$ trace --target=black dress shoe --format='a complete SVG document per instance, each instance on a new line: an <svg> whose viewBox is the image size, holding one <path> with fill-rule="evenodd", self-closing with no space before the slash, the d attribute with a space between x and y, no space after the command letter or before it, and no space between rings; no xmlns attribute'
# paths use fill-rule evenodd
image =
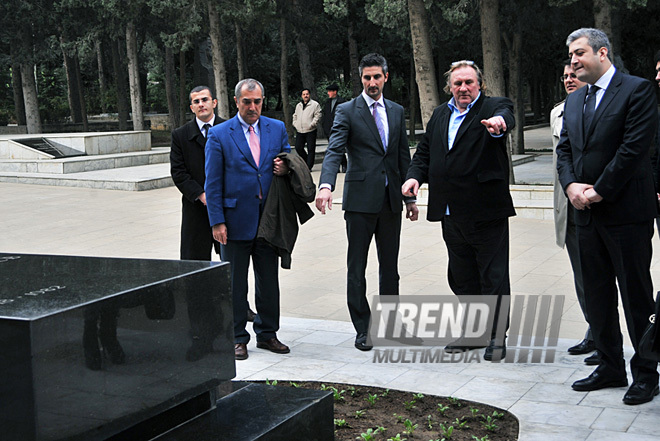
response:
<svg viewBox="0 0 660 441"><path fill-rule="evenodd" d="M506 342L497 342L496 339L492 339L489 344L485 351L484 356L485 361L499 361L505 358L506 354Z"/></svg>
<svg viewBox="0 0 660 441"><path fill-rule="evenodd" d="M255 316L256 318L256 313L248 307L247 316L247 321L250 322L254 322Z"/></svg>
<svg viewBox="0 0 660 441"><path fill-rule="evenodd" d="M484 348L487 346L478 344L480 343L472 344L466 344L466 341L460 338L452 342L445 347L444 351L447 353L459 353L467 351L473 349L479 349Z"/></svg>
<svg viewBox="0 0 660 441"><path fill-rule="evenodd" d="M599 365L601 360L601 355L600 353L597 349L592 355L584 359L584 364L592 366Z"/></svg>
<svg viewBox="0 0 660 441"><path fill-rule="evenodd" d="M604 374L597 369L586 378L576 381L572 384L572 388L577 391L592 391L605 388L618 387L624 387L628 385L627 378L624 376L612 376Z"/></svg>
<svg viewBox="0 0 660 441"><path fill-rule="evenodd" d="M652 401L653 397L659 394L660 390L658 384L647 383L643 382L635 381L630 387L624 396L622 401L626 404L631 405L641 404Z"/></svg>
<svg viewBox="0 0 660 441"><path fill-rule="evenodd" d="M358 349L362 351L367 351L372 350L373 346L367 343L367 333L358 333L355 340L355 347Z"/></svg>
<svg viewBox="0 0 660 441"><path fill-rule="evenodd" d="M593 340L584 339L576 345L571 347L567 350L570 355L580 355L587 354L595 350L595 344Z"/></svg>
<svg viewBox="0 0 660 441"><path fill-rule="evenodd" d="M290 348L286 345L281 342L276 338L272 338L265 341L257 341L257 348L266 349L274 353L281 354L285 354L290 352Z"/></svg>

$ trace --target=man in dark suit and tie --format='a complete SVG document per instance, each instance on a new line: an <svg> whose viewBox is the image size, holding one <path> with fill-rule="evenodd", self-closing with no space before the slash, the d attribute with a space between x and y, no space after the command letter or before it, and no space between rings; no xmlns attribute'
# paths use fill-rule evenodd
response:
<svg viewBox="0 0 660 441"><path fill-rule="evenodd" d="M289 348L278 340L276 334L279 328L279 301L278 262L276 250L265 241L256 237L259 222L274 174L283 175L288 174L288 168L282 160L275 157L282 152L290 152L286 130L283 122L260 116L265 93L261 83L253 79L244 79L237 84L234 97L239 113L233 118L211 129L209 133L206 149L206 185L207 205L213 236L221 245L222 260L231 262L231 271L234 317L235 358L241 360L248 358L247 345L251 337L246 330L247 314L248 270L251 259L254 266L255 278L255 297L257 313L253 328L257 336L257 347L277 353L289 353Z"/></svg>
<svg viewBox="0 0 660 441"><path fill-rule="evenodd" d="M498 300L490 342L484 354L486 360L500 360L506 355L505 337L496 338L497 324L504 320L508 321L508 310L500 312L501 297L510 295L509 264L509 232L508 217L515 215L508 182L509 171L506 147L506 136L515 125L512 102L507 98L486 96L481 71L473 61L462 60L452 64L445 76L448 81L444 91L453 95L451 100L437 107L427 125L425 134L418 146L402 189L403 195L416 195L421 184L429 182L429 194L427 220L442 221L442 232L449 256L449 285L456 295L474 295L497 296ZM477 347L459 339L446 347L446 352L460 352Z"/></svg>
<svg viewBox="0 0 660 441"><path fill-rule="evenodd" d="M336 111L338 105L343 103L346 101L340 96L338 96L338 92L339 88L337 84L333 83L326 87L328 98L322 110L322 125L326 138L330 139L331 130ZM345 153L342 157L341 166L341 172L345 174L347 167L347 161Z"/></svg>
<svg viewBox="0 0 660 441"><path fill-rule="evenodd" d="M590 376L572 383L573 390L590 391L611 387L622 387L628 385L619 324L617 282L620 292L630 339L636 351L630 362L633 382L623 398L624 403L633 405L651 401L658 392L657 363L641 357L637 352L638 344L654 305L650 269L652 251L653 219L657 215L656 200L649 150L656 132L657 116L655 91L650 81L618 72L609 59L610 44L606 34L597 29L583 28L572 32L567 40L572 66L579 79L589 85L568 96L565 105L562 130L557 150L557 165L560 182L576 211L575 215L587 311L596 347L601 355L600 365Z"/></svg>
<svg viewBox="0 0 660 441"><path fill-rule="evenodd" d="M215 245L218 255L220 250L218 244L214 243L206 207L206 195L204 191L205 175L204 168L205 162L204 151L208 129L225 121L213 114L217 104L217 100L213 98L208 86L197 86L190 91L190 109L195 114L195 118L172 132L170 159L172 179L182 194L182 212L180 258L186 260L211 260L211 252Z"/></svg>
<svg viewBox="0 0 660 441"><path fill-rule="evenodd" d="M399 295L398 258L401 224L402 198L400 188L402 179L406 174L410 161L403 107L383 97L382 93L384 85L388 78L388 67L385 58L378 54L372 53L364 56L359 65L359 71L364 89L360 96L337 107L329 143L324 160L320 179L321 185L316 201L316 208L324 214L326 208L332 209L332 193L343 154L347 152L349 158L348 167L344 182L343 207L348 239L347 266L347 300L351 319L357 334L355 344L356 349L366 351L373 348L367 338L371 315L369 304L366 297L366 282L365 275L369 246L374 235L378 251L379 267L379 295ZM416 221L419 212L413 198L409 196L406 200L406 217Z"/></svg>

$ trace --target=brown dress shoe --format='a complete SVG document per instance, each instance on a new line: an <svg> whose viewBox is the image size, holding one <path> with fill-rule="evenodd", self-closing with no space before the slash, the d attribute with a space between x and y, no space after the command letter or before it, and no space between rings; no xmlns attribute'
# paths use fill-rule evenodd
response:
<svg viewBox="0 0 660 441"><path fill-rule="evenodd" d="M238 360L244 360L248 358L247 344L243 343L239 343L235 344L235 359Z"/></svg>
<svg viewBox="0 0 660 441"><path fill-rule="evenodd" d="M257 341L257 347L262 349L266 349L272 352L280 354L285 354L290 352L289 347L280 342L277 338L273 338L265 341Z"/></svg>
<svg viewBox="0 0 660 441"><path fill-rule="evenodd" d="M255 316L256 318L256 313L250 308L248 306L247 317L247 321L250 322L254 322Z"/></svg>

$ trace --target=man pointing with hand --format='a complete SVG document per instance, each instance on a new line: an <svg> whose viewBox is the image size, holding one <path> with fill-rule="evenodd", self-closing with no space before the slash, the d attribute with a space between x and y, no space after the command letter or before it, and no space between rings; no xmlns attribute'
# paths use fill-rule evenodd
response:
<svg viewBox="0 0 660 441"><path fill-rule="evenodd" d="M483 357L487 360L501 360L507 352L504 337L494 338L498 320L508 320L508 311L499 311L502 296L510 296L509 267L509 232L508 217L515 215L508 182L509 172L505 136L515 125L512 102L507 98L486 96L481 71L473 61L462 60L451 64L450 70L444 74L448 81L444 91L452 94L450 101L436 108L427 126L425 135L418 145L402 189L403 196L415 196L421 183L429 182L429 194L427 220L442 222L443 238L447 246L449 259L449 284L455 295L498 295L498 304L490 342ZM472 348L459 340L445 347L447 352L461 352Z"/></svg>

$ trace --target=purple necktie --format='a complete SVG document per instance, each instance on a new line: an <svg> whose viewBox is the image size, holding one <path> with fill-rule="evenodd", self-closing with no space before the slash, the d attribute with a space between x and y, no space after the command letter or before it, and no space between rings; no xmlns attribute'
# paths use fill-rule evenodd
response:
<svg viewBox="0 0 660 441"><path fill-rule="evenodd" d="M372 114L375 120L381 140L385 151L387 151L387 145L384 127L383 123L379 115L377 110L378 104L378 102L374 102L373 107L373 112Z"/></svg>

